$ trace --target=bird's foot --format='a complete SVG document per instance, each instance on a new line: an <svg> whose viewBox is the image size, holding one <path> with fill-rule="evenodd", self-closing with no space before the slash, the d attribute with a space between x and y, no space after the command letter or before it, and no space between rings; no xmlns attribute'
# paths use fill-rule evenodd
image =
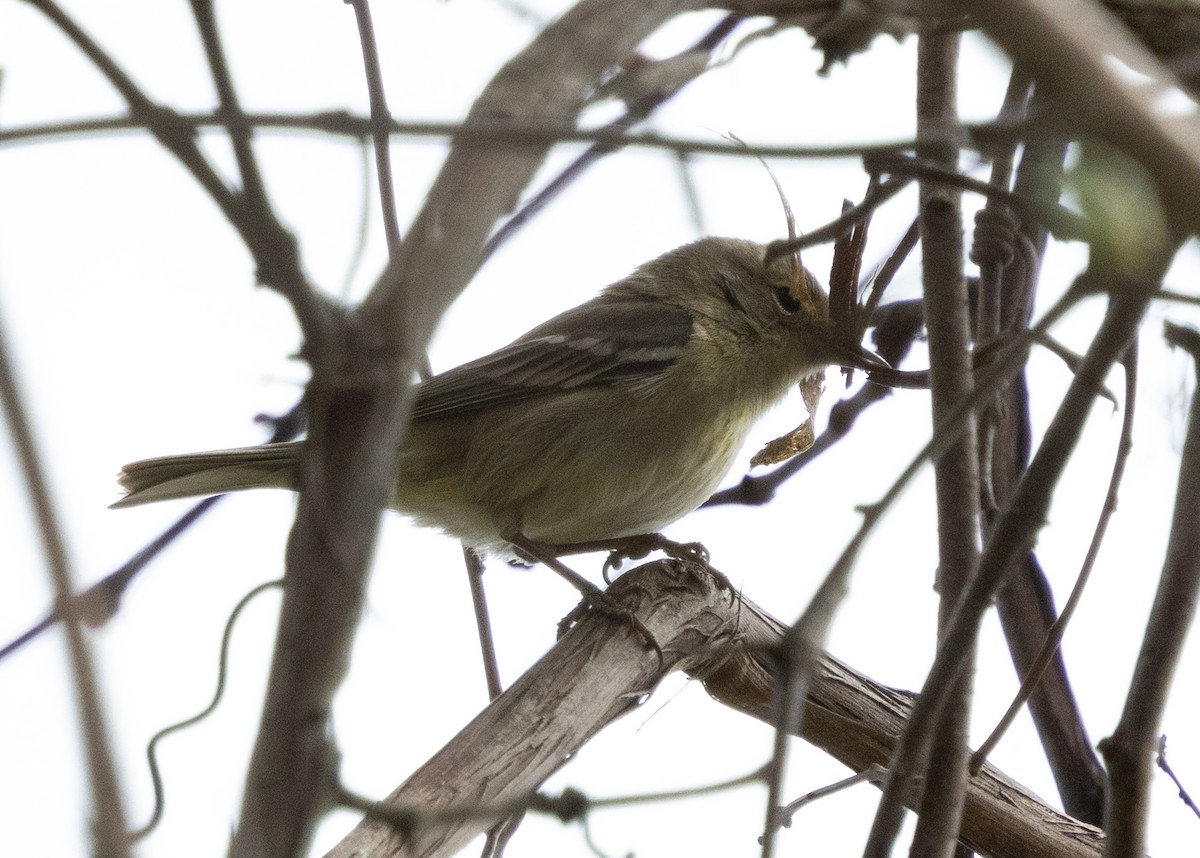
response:
<svg viewBox="0 0 1200 858"><path fill-rule="evenodd" d="M670 557L710 568L708 550L699 542L681 543L668 539L660 533L651 533L582 542L546 545L547 550L557 557L597 551L606 551L610 554L603 565L603 575L606 583L611 583L610 572L619 569L625 560L636 560L644 558L653 551L661 551Z"/></svg>
<svg viewBox="0 0 1200 858"><path fill-rule="evenodd" d="M559 553L558 546L540 544L521 536L510 538L511 543L525 556L543 563L570 583L580 592L583 598L579 606L574 609L559 623L558 634L560 638L590 609L628 624L632 629L647 645L655 651L661 664L663 660L662 648L644 623L635 613L559 560Z"/></svg>
<svg viewBox="0 0 1200 858"><path fill-rule="evenodd" d="M633 611L603 591L591 584L588 589L582 590L582 601L558 623L557 635L560 639L591 610L629 627L644 642L646 646L654 651L661 665L664 659L664 654L661 646L647 626Z"/></svg>
<svg viewBox="0 0 1200 858"><path fill-rule="evenodd" d="M606 582L611 583L610 572L618 570L626 560L638 560L657 550L672 558L696 564L710 569L710 553L701 542L680 543L669 539L659 533L652 533L611 540L608 547L609 555L604 564L602 573Z"/></svg>

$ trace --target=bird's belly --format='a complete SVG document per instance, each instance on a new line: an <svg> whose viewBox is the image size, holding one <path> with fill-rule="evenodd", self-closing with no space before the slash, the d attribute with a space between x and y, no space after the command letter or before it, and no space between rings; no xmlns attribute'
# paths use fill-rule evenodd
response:
<svg viewBox="0 0 1200 858"><path fill-rule="evenodd" d="M719 416L680 408L680 419L664 423L656 409L644 420L645 408L624 408L610 401L556 415L551 409L536 409L486 429L482 446L476 438L465 472L465 490L483 489L478 502L491 513L501 536L519 533L533 540L549 543L572 543L654 532L696 508L708 498L730 468L752 420L749 415Z"/></svg>

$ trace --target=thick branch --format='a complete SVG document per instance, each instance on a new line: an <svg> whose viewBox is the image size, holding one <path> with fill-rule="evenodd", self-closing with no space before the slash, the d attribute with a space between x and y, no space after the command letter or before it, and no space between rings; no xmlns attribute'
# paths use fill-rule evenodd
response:
<svg viewBox="0 0 1200 858"><path fill-rule="evenodd" d="M386 328L381 336L423 350L432 327L476 270L483 244L498 218L509 212L551 148L548 142L501 146L458 137L400 253L386 269L364 304L365 318ZM640 41L670 16L697 6L695 0L584 0L546 29L523 52L504 66L477 99L464 123L467 129L501 120L553 125L570 125L605 70L628 57ZM414 338L405 334L424 331Z"/></svg>
<svg viewBox="0 0 1200 858"><path fill-rule="evenodd" d="M700 570L672 560L643 565L620 578L609 592L632 608L664 647L664 666L621 621L591 613L533 667L386 800L390 805L408 810L419 823L409 842L382 821L365 820L329 853L329 858L405 855L446 856L489 825L488 809L526 797L594 733L628 709L670 669L684 669L703 682L717 701L772 724L775 652L781 644L786 627ZM905 722L913 696L875 683L827 655L819 663L810 692L801 735L856 771L886 763ZM1061 815L990 766L968 782L962 842L994 858L1099 858L1100 832Z"/></svg>
<svg viewBox="0 0 1200 858"><path fill-rule="evenodd" d="M997 42L1056 98L1059 115L1132 154L1153 174L1160 193L1181 232L1200 232L1200 197L1194 191L1200 184L1200 119L1193 112L1169 114L1159 108L1161 102L1180 81L1111 14L1093 0L959 0L958 4L983 24L985 32ZM1123 64L1147 77L1136 81L1118 71L1117 64Z"/></svg>

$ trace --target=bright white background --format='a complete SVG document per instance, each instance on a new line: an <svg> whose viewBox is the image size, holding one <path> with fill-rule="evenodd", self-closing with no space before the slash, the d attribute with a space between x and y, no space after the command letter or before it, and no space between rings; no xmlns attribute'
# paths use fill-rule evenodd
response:
<svg viewBox="0 0 1200 858"><path fill-rule="evenodd" d="M174 161L141 133L2 148L0 155L0 308L82 586L112 570L187 508L184 502L113 512L119 465L144 456L254 443L265 437L252 415L289 408L306 376L286 303L254 284L252 264L231 229ZM350 677L338 698L334 725L348 786L365 794L387 793L487 703L458 543L388 515ZM141 825L152 805L143 747L152 732L201 708L212 692L221 627L230 608L254 584L278 576L294 498L279 491L229 497L136 581L116 619L92 636L132 825ZM603 161L493 259L445 318L430 354L436 371L480 355L589 296L639 263L694 237L675 163L666 153L629 151ZM1160 345L1160 319L1196 320L1179 307L1156 306L1145 329L1136 447L1109 542L1064 648L1093 741L1115 726L1162 559L1191 375L1186 361ZM705 541L719 569L778 617L793 620L857 524L854 506L875 501L929 432L926 395L902 391L863 418L852 438L791 481L768 508L699 511L668 530L675 539ZM653 128L689 137L732 131L748 141L808 144L902 138L912 133L914 41L886 41L822 79L808 37L796 31L758 42L690 87L655 117ZM0 665L0 855L85 855L88 799L64 649L56 631ZM589 744L549 785L576 786L597 797L719 781L757 768L769 755L770 730L711 702L697 684L674 678L645 705ZM249 609L235 634L229 693L215 717L161 747L168 801L164 822L139 855L220 855L234 821L261 700L279 597L268 594ZM929 475L907 493L864 552L829 649L883 683L918 688L931 655L936 611ZM536 32L533 24L490 0L420 1L374 8L391 109L398 118L457 120L492 73ZM218 9L244 107L250 110L367 110L352 11L335 2L259 2ZM278 210L301 239L306 269L324 289L344 294L363 205L363 155L357 145L312 134L262 134L257 145ZM39 15L13 2L0 4L1 120L4 125L123 113L121 100ZM153 97L184 111L214 103L187 4L127 0L109 5L73 3L71 11ZM755 855L764 797L758 787L685 802L595 814L590 828L608 855ZM1107 484L1120 414L1098 405L1037 549L1061 602L1078 568ZM553 574L495 565L487 578L506 685L552 644L557 621L577 599ZM45 613L52 596L7 438L0 446L3 573L0 579L0 640L7 641ZM707 232L768 240L784 232L779 206L768 177L754 161L697 157L693 167ZM862 846L876 792L863 786L803 811L781 840L790 852L854 856ZM821 225L866 184L854 161L774 162L804 230ZM1165 721L1173 765L1200 792L1200 651L1191 643ZM1008 75L1003 57L973 35L965 44L962 111L971 120L994 115ZM974 736L982 740L1016 688L995 619L984 626ZM392 146L402 224L415 212L445 150L442 142L404 140ZM1159 777L1149 847L1158 857L1193 851L1198 825ZM992 758L1011 775L1052 801L1056 793L1025 715ZM511 855L588 855L578 828L530 817L509 849ZM1060 363L1041 354L1031 361L1037 435L1070 378ZM821 753L795 742L788 791L797 795L847 774ZM913 216L909 195L878 216L867 260L881 258ZM645 46L654 55L674 53L716 22L717 12L679 20ZM761 424L728 481L739 480L757 446L799 422L798 396ZM1057 295L1084 259L1080 249L1055 247L1042 278L1044 301ZM362 294L386 256L373 191L368 251L347 294ZM1073 313L1057 334L1080 349L1100 316L1097 301ZM316 851L330 847L356 820L338 812L322 826ZM1195 253L1173 273L1172 287L1195 292ZM917 294L916 259L893 287L898 298ZM562 146L544 170L547 177L580 150ZM815 272L828 272L828 248L805 256ZM209 149L227 166L228 150L215 140ZM844 392L831 377L826 406ZM575 566L596 578L596 558Z"/></svg>

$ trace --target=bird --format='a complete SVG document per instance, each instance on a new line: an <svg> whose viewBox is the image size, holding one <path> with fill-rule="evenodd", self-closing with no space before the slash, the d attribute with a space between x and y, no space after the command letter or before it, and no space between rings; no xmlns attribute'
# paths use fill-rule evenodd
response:
<svg viewBox="0 0 1200 858"><path fill-rule="evenodd" d="M512 556L513 545L577 545L653 534L700 506L725 478L755 421L800 382L832 365L868 370L886 367L886 362L832 327L826 292L795 255L768 260L765 245L741 238L705 237L665 253L603 289L597 297L552 318L497 351L416 384L410 424L401 448L399 475L389 506L424 526L436 527L483 553ZM296 465L304 440L152 458L125 465L117 479L126 492L113 508L266 487L298 489Z"/></svg>

